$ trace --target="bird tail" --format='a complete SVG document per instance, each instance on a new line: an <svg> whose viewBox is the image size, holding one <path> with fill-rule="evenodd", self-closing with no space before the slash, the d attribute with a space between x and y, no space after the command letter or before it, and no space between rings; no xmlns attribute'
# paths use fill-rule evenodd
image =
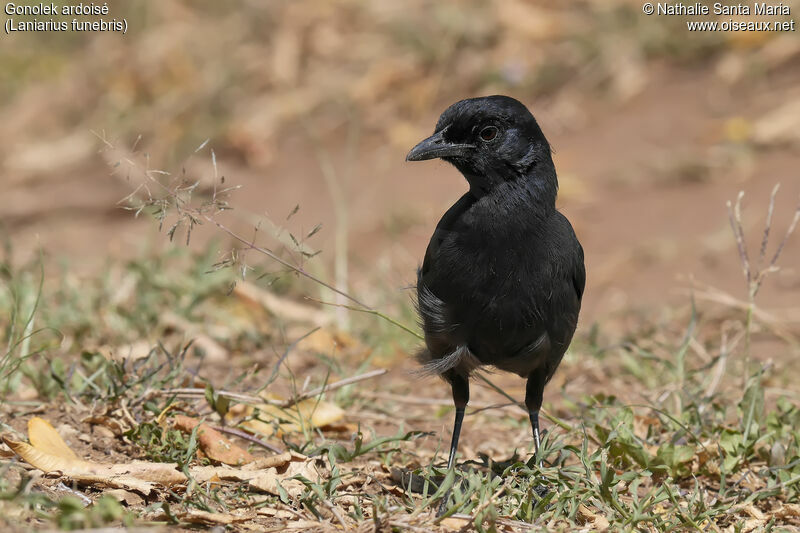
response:
<svg viewBox="0 0 800 533"><path fill-rule="evenodd" d="M416 354L416 358L421 365L419 369L411 371L412 373L421 376L429 376L438 375L440 376L453 369L457 369L460 374L469 375L476 368L480 365L480 361L471 352L467 347L462 345L442 357L435 357L427 347L421 348Z"/></svg>

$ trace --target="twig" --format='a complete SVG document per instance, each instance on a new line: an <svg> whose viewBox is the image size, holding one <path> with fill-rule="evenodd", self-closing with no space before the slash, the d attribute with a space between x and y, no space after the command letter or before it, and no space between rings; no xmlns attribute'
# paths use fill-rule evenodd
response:
<svg viewBox="0 0 800 533"><path fill-rule="evenodd" d="M284 453L285 450L264 441L242 430L225 426L213 425L211 427L216 430L221 432L240 437L241 438L263 447L277 454Z"/></svg>
<svg viewBox="0 0 800 533"><path fill-rule="evenodd" d="M343 379L339 381L322 386L301 394L280 404L281 407L289 407L303 400L320 395L321 394L333 390L358 382L373 378L387 373L387 369L377 369L372 371L362 374Z"/></svg>
<svg viewBox="0 0 800 533"><path fill-rule="evenodd" d="M227 391L214 391L218 395L232 400L236 400L246 404L265 404L280 405L281 402L255 396ZM206 389L202 388L168 388L170 389L155 390L151 392L155 395L162 396L173 396L190 397L205 396Z"/></svg>
<svg viewBox="0 0 800 533"><path fill-rule="evenodd" d="M219 396L249 404L265 404L274 405L285 408L293 405L305 399L361 381L385 374L387 369L378 369L366 373L344 379L312 390L301 394L285 401L278 401L251 395L221 390L215 391ZM169 396L200 397L205 396L206 390L203 388L173 388L153 391L153 394L161 396Z"/></svg>

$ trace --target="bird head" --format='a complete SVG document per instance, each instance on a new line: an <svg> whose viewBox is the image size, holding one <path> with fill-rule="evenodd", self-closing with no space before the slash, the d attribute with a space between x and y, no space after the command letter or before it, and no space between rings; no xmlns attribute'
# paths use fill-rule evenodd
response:
<svg viewBox="0 0 800 533"><path fill-rule="evenodd" d="M464 176L470 184L471 192L477 196L483 196L502 183L522 179L552 190L554 201L557 182L551 156L550 146L530 111L520 102L510 97L497 95L462 100L450 106L440 117L433 135L417 144L407 155L406 161L417 161L440 158L454 165Z"/></svg>

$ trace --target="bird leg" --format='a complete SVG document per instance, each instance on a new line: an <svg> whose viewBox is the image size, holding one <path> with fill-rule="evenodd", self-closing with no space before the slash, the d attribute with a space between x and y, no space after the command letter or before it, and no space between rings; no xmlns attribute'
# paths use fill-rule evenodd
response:
<svg viewBox="0 0 800 533"><path fill-rule="evenodd" d="M452 389L453 399L455 406L455 417L447 468L448 472L455 467L455 461L460 433L466 406L469 400L469 385L468 378L457 373L451 370L444 377L450 382ZM445 511L450 495L450 489L448 489L441 502L436 516L441 516Z"/></svg>
<svg viewBox="0 0 800 533"><path fill-rule="evenodd" d="M539 419L539 415L538 411L529 411L529 417L532 429L533 437L534 441L535 455L539 462L539 466L541 466L541 461L539 457L540 441Z"/></svg>
<svg viewBox="0 0 800 533"><path fill-rule="evenodd" d="M465 411L465 407L456 407L455 414L454 426L451 441L449 456L447 467L449 470L454 467L460 433L461 428Z"/></svg>
<svg viewBox="0 0 800 533"><path fill-rule="evenodd" d="M545 369L541 367L530 373L527 382L525 403L528 410L531 424L535 450L535 455L538 466L541 467L542 463L540 455L540 449L539 412L541 408L543 400L543 393L546 382L547 373Z"/></svg>

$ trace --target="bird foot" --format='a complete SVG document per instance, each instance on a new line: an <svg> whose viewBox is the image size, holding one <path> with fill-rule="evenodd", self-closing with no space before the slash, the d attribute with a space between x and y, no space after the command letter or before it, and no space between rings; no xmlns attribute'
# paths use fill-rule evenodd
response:
<svg viewBox="0 0 800 533"><path fill-rule="evenodd" d="M541 484L533 487L533 490L539 499L542 499L546 497L550 491L550 489L545 485Z"/></svg>

